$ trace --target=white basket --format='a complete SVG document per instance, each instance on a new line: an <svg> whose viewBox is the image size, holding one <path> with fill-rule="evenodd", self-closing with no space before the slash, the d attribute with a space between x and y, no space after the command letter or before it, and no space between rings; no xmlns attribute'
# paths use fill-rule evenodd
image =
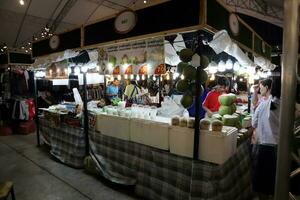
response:
<svg viewBox="0 0 300 200"><path fill-rule="evenodd" d="M222 164L236 152L237 133L238 133L237 129L233 127L225 127L224 125L222 132L216 132L204 130L200 130L199 157L200 161L201 160L218 164ZM169 143L170 141L170 152L177 155L184 156L192 158L193 157L194 135L194 129L184 127L172 126L169 134L170 138Z"/></svg>

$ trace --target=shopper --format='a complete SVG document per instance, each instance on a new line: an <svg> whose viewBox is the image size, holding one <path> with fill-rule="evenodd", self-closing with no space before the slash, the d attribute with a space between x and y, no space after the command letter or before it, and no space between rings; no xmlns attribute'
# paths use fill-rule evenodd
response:
<svg viewBox="0 0 300 200"><path fill-rule="evenodd" d="M118 85L119 87L119 82L117 78L114 78L113 82L106 88L106 95L107 99L111 102L114 99L118 97L119 88Z"/></svg>
<svg viewBox="0 0 300 200"><path fill-rule="evenodd" d="M207 116L210 117L214 114L212 113L218 112L220 105L219 100L218 102L218 97L223 94L227 91L229 86L229 82L227 78L225 77L219 77L217 81L217 85L213 90L208 93L202 105L204 110L205 111L206 111Z"/></svg>
<svg viewBox="0 0 300 200"><path fill-rule="evenodd" d="M260 200L271 199L274 194L275 181L276 171L276 156L279 133L279 122L280 100L280 79L276 77L272 87L272 79L266 79L260 82L260 91L261 95L266 99L260 103L254 113L252 121L252 125L256 130L256 143L253 147L252 155L253 157L253 178L252 176L253 189L258 195Z"/></svg>

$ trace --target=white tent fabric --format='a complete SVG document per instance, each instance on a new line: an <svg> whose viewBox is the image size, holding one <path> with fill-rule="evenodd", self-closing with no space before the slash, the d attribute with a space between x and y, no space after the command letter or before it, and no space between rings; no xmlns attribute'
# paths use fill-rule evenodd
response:
<svg viewBox="0 0 300 200"><path fill-rule="evenodd" d="M165 43L164 47L165 51L165 63L170 65L172 66L176 66L180 61L179 57L176 52L176 51L173 46L169 43L170 42L165 40L165 42L163 43Z"/></svg>
<svg viewBox="0 0 300 200"><path fill-rule="evenodd" d="M256 66L248 57L239 47L237 44L232 41L228 34L226 30L221 30L215 34L212 41L210 43L209 41L209 46L218 54L222 52L225 52L230 55L236 58L240 64L241 66L248 67L254 67Z"/></svg>
<svg viewBox="0 0 300 200"><path fill-rule="evenodd" d="M262 57L256 56L254 56L254 63L261 67L262 69L267 70L274 70L277 66L274 64L273 64L268 60Z"/></svg>

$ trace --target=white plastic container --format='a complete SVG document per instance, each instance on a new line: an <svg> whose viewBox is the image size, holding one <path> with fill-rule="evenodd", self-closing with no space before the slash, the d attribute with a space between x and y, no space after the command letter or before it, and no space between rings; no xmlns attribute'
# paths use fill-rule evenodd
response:
<svg viewBox="0 0 300 200"><path fill-rule="evenodd" d="M114 116L110 115L97 115L97 123L96 130L100 132L105 135L109 136L114 137L125 140L130 140L130 119L125 117Z"/></svg>
<svg viewBox="0 0 300 200"><path fill-rule="evenodd" d="M169 150L169 124L167 123L161 123L153 121L147 120L138 119L134 118L136 119L131 119L130 128L130 140L134 142L154 147L159 149L168 150Z"/></svg>
<svg viewBox="0 0 300 200"><path fill-rule="evenodd" d="M228 127L224 126L222 132L216 132L205 130L200 130L199 157L197 157L201 160L218 164L222 164L226 162L236 151L236 147L237 137L238 130L233 127ZM193 157L194 135L194 129L184 127L172 126L169 133L170 139L169 137L170 147L170 152L174 154L191 158Z"/></svg>

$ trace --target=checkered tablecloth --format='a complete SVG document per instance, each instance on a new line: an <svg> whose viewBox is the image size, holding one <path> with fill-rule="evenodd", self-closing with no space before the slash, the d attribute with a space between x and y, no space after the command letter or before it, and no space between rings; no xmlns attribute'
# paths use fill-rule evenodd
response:
<svg viewBox="0 0 300 200"><path fill-rule="evenodd" d="M156 200L160 199L185 200L191 199L212 200L244 200L251 199L252 195L251 191L250 160L249 146L246 142L238 148L237 153L222 165L218 165L201 161L195 161L191 159L174 155L168 152L132 142L119 139L103 135L94 131L90 131L89 135L91 148L91 156L104 176L114 182L131 185L135 185L135 192L143 198Z"/></svg>
<svg viewBox="0 0 300 200"><path fill-rule="evenodd" d="M84 163L83 163L85 155L85 141L84 132L82 128L77 128L69 126L63 124L55 125L51 121L41 118L39 127L40 133L44 142L48 144L51 148L50 153L62 162L73 167L79 168L83 168Z"/></svg>

